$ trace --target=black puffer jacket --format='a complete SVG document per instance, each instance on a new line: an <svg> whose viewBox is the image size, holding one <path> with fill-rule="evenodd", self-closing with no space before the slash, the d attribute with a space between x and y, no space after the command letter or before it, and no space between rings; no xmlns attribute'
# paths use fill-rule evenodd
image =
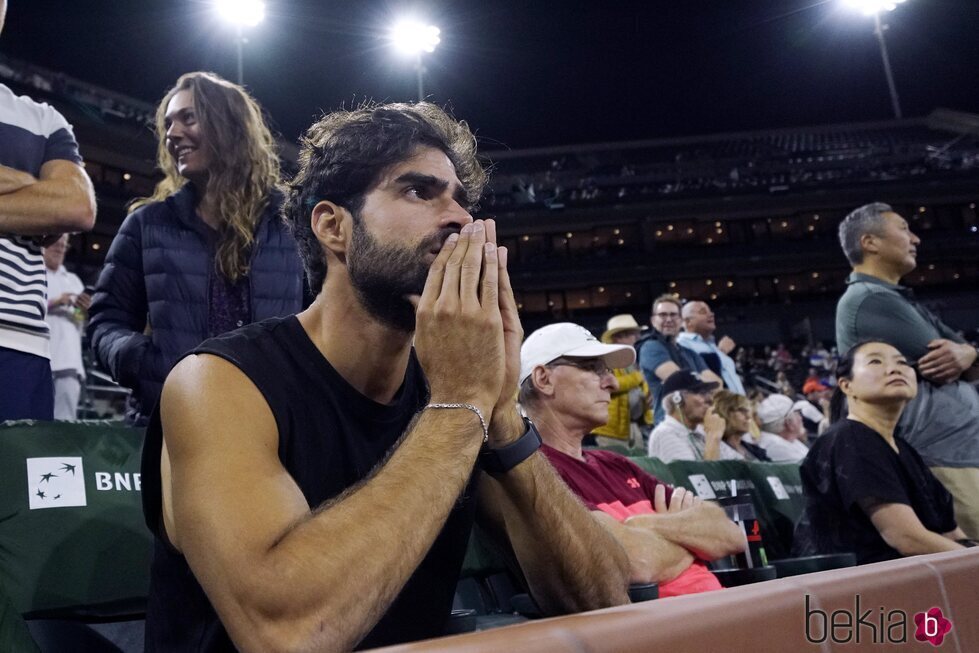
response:
<svg viewBox="0 0 979 653"><path fill-rule="evenodd" d="M189 184L163 201L143 206L126 218L111 245L96 288L88 330L97 359L118 383L133 390L135 420L149 415L159 398L165 376L182 355L208 338L210 276L216 273L213 250L208 244L208 228L195 213L195 189ZM303 273L295 242L277 213L283 199L278 195L273 197L258 226L249 271L251 322L296 313L303 307ZM148 323L152 329L149 335L143 335Z"/></svg>

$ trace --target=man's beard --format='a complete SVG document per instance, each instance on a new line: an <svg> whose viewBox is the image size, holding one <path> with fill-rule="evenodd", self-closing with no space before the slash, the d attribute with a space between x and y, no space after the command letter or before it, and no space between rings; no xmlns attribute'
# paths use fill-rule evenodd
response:
<svg viewBox="0 0 979 653"><path fill-rule="evenodd" d="M381 244L367 229L359 217L354 218L351 247L347 259L349 279L358 297L367 312L386 326L409 333L415 330L415 309L407 299L408 295L421 295L424 289L430 265L425 262L425 256L458 229L445 229L425 239L416 247L405 247Z"/></svg>

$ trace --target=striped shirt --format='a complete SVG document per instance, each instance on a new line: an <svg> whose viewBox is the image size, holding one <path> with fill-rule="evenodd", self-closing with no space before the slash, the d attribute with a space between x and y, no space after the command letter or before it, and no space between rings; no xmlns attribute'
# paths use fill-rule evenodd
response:
<svg viewBox="0 0 979 653"><path fill-rule="evenodd" d="M0 346L49 358L49 335L45 317L47 297L46 275L40 247L32 238L0 233ZM47 104L38 103L24 96L16 96L6 85L0 84L0 164L38 177L44 164L59 159L80 163L81 159L71 127L59 113ZM4 201L0 194L0 211Z"/></svg>

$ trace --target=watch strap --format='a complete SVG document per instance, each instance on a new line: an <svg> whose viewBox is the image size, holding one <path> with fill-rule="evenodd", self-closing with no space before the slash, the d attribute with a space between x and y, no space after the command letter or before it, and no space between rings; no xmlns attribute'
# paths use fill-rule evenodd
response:
<svg viewBox="0 0 979 653"><path fill-rule="evenodd" d="M506 473L525 460L541 447L542 441L540 434L532 421L525 417L523 417L526 429L522 436L515 441L505 446L498 448L492 448L487 445L483 446L479 455L480 464L483 470L494 475Z"/></svg>

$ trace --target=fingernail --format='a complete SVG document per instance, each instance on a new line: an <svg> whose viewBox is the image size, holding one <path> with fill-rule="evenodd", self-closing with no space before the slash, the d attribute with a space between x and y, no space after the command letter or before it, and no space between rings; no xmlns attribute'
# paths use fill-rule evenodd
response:
<svg viewBox="0 0 979 653"><path fill-rule="evenodd" d="M472 231L475 232L481 232L484 230L484 226L482 220L472 223Z"/></svg>
<svg viewBox="0 0 979 653"><path fill-rule="evenodd" d="M489 254L489 253L493 253L496 249L496 245L493 243L488 242L484 244L484 251Z"/></svg>
<svg viewBox="0 0 979 653"><path fill-rule="evenodd" d="M459 239L459 235L456 233L451 233L447 239L446 238L445 244L450 245L454 245L457 241Z"/></svg>
<svg viewBox="0 0 979 653"><path fill-rule="evenodd" d="M471 233L473 230L473 224L471 223L463 226L461 230L461 233L465 233L466 234Z"/></svg>

